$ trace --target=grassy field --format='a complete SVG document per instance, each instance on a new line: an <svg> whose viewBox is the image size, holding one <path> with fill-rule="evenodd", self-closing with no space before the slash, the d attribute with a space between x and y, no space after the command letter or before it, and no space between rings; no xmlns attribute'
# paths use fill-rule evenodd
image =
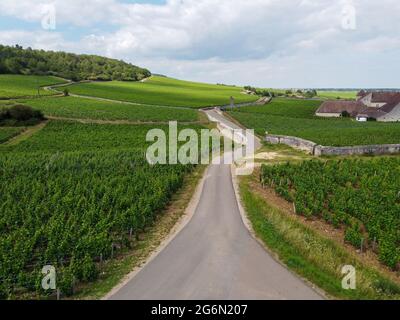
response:
<svg viewBox="0 0 400 320"><path fill-rule="evenodd" d="M197 110L170 108L150 106L140 105L134 105L101 101L90 99L71 97L45 97L47 98L24 100L20 100L21 103L31 106L44 112L44 114L50 116L83 119L108 120L123 120L147 122L168 121L175 120L185 122L198 121L198 114Z"/></svg>
<svg viewBox="0 0 400 320"><path fill-rule="evenodd" d="M345 99L349 99L351 100L356 99L356 94L357 96L358 91L317 91L318 95L318 97L326 99L338 99L336 98Z"/></svg>
<svg viewBox="0 0 400 320"><path fill-rule="evenodd" d="M199 121L200 115L197 109L136 105L72 97L51 97L33 98L34 93L30 93L30 85L34 90L36 81L41 85L57 83L56 79L49 77L15 77L15 83L8 82L8 91L2 90L3 97L14 97L9 101L0 101L0 107L21 103L42 111L49 116L64 118L115 121L114 124L99 123L87 124L72 121L52 120L28 129L32 133L11 144L0 144L0 165L2 176L0 187L0 298L42 298L46 296L38 282L43 264L51 264L57 268L57 285L64 296L79 292L75 286L84 284L87 292L93 282L102 287L111 281L117 281L115 272L106 277L104 265L118 265L121 254L131 253L133 248L141 247L140 255L150 254L156 240L141 243L140 239L155 225L155 221L165 221L156 227L161 228L166 236L176 220L170 221L158 217L170 203L170 199L179 192L186 179L191 177L195 167L191 165L149 165L145 157L146 148L152 143L145 141L149 129L163 129L168 134L168 125L155 122L179 121L181 128L201 129L200 124L185 125L181 123ZM25 128L0 128L0 143L7 141ZM118 121L153 122L155 124L124 124ZM128 259L125 266L130 269L139 264ZM119 93L112 97L119 99ZM7 76L2 76L5 83Z"/></svg>
<svg viewBox="0 0 400 320"><path fill-rule="evenodd" d="M272 103L264 106L246 107L229 112L229 114L245 126L254 129L258 135L263 136L267 130L271 134L277 134L295 136L310 140L322 145L331 146L341 146L400 143L400 123L389 123L371 122L363 123L357 122L352 119L324 119L312 116L321 102L314 101L287 99L274 99Z"/></svg>
<svg viewBox="0 0 400 320"><path fill-rule="evenodd" d="M23 128L9 127L0 127L0 144L5 142L17 135L23 130Z"/></svg>
<svg viewBox="0 0 400 320"><path fill-rule="evenodd" d="M256 101L258 97L242 94L242 88L236 87L217 85L190 82L155 76L144 82L120 82L116 81L79 84L69 87L71 93L75 94L100 97L109 99L133 102L137 103L164 106L179 106L196 108L200 107L220 105L225 105L230 103L230 98L232 95L237 103Z"/></svg>
<svg viewBox="0 0 400 320"><path fill-rule="evenodd" d="M61 79L56 77L44 76L36 76L14 75L0 75L0 99L4 99L24 97L32 97L38 95L38 87L49 85L64 83L65 81ZM40 95L50 95L54 94L54 93L40 89Z"/></svg>

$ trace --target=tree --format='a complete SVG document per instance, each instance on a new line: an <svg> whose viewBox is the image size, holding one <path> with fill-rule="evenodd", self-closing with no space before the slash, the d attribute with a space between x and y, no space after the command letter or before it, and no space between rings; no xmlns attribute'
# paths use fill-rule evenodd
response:
<svg viewBox="0 0 400 320"><path fill-rule="evenodd" d="M13 74L48 75L53 75L76 81L85 80L109 80L113 79L127 81L141 80L151 75L150 71L122 61L91 55L79 55L62 52L49 52L42 50L23 49L21 46L10 47L0 45L0 73Z"/></svg>

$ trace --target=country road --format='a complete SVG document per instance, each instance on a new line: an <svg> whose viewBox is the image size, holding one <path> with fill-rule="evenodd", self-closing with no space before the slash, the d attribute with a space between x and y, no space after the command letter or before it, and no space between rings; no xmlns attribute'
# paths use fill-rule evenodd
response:
<svg viewBox="0 0 400 320"><path fill-rule="evenodd" d="M112 300L146 300L150 299L167 300L250 300L323 299L319 294L273 259L259 243L251 235L242 220L232 181L231 165L210 165L207 171L198 205L191 220L164 249L139 272L108 298ZM214 110L205 111L215 121L221 121L225 126L238 127Z"/></svg>

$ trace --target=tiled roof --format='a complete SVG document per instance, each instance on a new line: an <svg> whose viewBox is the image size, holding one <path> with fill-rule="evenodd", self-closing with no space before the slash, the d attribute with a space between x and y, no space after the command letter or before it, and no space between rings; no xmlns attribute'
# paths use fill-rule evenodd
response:
<svg viewBox="0 0 400 320"><path fill-rule="evenodd" d="M357 101L327 101L323 103L317 111L317 113L341 113L346 110L352 117L359 115L365 115L372 118L378 118L383 116L392 111L396 106L400 104L400 92L385 92L372 92L372 96L371 101L373 103L385 103L381 108L373 107L368 107L359 100ZM360 91L358 95L359 99L371 94L371 92Z"/></svg>
<svg viewBox="0 0 400 320"><path fill-rule="evenodd" d="M343 113L341 112L347 111L350 115L354 116L361 112L365 107L361 102L351 101L325 101L320 107L317 111L317 113Z"/></svg>

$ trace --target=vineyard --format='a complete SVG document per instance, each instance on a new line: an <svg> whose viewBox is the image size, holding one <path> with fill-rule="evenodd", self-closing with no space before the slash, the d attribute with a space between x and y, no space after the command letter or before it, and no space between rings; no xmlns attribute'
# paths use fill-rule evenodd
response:
<svg viewBox="0 0 400 320"><path fill-rule="evenodd" d="M254 129L258 135L264 136L266 132L273 134L294 136L310 140L322 145L329 146L344 146L378 144L397 144L400 140L400 125L397 123L390 123L372 122L362 123L349 119L323 119L315 117L314 114L321 102L317 101L286 99L274 99L271 103L264 106L245 107L229 112L229 114L245 126Z"/></svg>
<svg viewBox="0 0 400 320"><path fill-rule="evenodd" d="M400 269L400 191L399 187L400 175L400 159L395 157L356 160L352 159L323 161L309 161L298 164L283 164L275 166L262 166L261 179L263 185L271 187L283 198L293 203L296 213L311 218L315 217L323 219L338 228L345 227L345 240L361 250L371 249L377 252L382 263L394 269Z"/></svg>
<svg viewBox="0 0 400 320"><path fill-rule="evenodd" d="M46 127L27 140L12 146L0 145L0 295L3 299L23 290L41 292L42 267L49 264L56 267L58 288L65 294L71 294L75 283L93 281L98 275L100 262L113 258L119 248L128 248L137 235L154 222L156 216L167 204L172 194L180 188L184 178L194 167L190 165L160 165L150 166L145 159L145 151L148 145L145 140L148 130L155 127L167 130L167 125L91 125L72 122L50 121ZM190 126L196 130L202 127Z"/></svg>
<svg viewBox="0 0 400 320"><path fill-rule="evenodd" d="M342 91L344 90L336 91L332 91L322 90L317 92L318 93L318 97L326 99L338 99L336 98L345 99L355 100L357 95L358 91Z"/></svg>
<svg viewBox="0 0 400 320"><path fill-rule="evenodd" d="M235 98L236 103L257 101L257 97L247 95L242 93L242 88L238 87L198 83L183 81L162 77L152 77L144 82L117 82L119 81L106 82L86 83L74 85L69 87L71 93L80 95L93 96L110 99L146 104L164 106L177 106L198 108L204 106L226 105L230 103L231 95Z"/></svg>
<svg viewBox="0 0 400 320"><path fill-rule="evenodd" d="M4 128L6 127L0 127L0 144L5 142L17 135L24 129L21 128L16 128L10 127Z"/></svg>
<svg viewBox="0 0 400 320"><path fill-rule="evenodd" d="M0 75L0 99L6 99L22 97L32 97L38 95L38 88L44 86L65 83L65 81L61 79L56 77L46 76L35 76L13 75ZM40 89L39 91L40 95L50 95L54 94L54 93Z"/></svg>
<svg viewBox="0 0 400 320"><path fill-rule="evenodd" d="M67 97L55 98L52 97L48 98L24 100L18 101L42 111L49 116L73 118L85 119L108 120L123 120L148 122L167 121L173 120L190 122L189 121L198 121L198 115L196 110L159 107L142 105L134 105L101 101L90 99L71 97Z"/></svg>

